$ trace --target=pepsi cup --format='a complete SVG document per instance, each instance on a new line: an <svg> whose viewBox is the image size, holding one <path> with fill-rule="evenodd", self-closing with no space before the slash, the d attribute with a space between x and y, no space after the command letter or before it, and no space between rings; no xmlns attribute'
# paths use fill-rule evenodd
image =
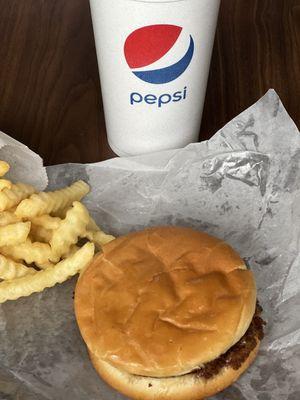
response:
<svg viewBox="0 0 300 400"><path fill-rule="evenodd" d="M98 59L108 140L113 151L120 156L137 155L152 152L183 147L198 140L199 131L206 89L220 0L90 0L91 11Z"/></svg>

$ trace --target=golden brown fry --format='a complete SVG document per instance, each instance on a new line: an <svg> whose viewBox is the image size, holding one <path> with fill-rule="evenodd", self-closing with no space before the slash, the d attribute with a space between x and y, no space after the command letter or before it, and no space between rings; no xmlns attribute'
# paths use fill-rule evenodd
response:
<svg viewBox="0 0 300 400"><path fill-rule="evenodd" d="M30 234L31 239L35 242L49 243L52 237L52 230L46 229L42 226L39 226L32 224Z"/></svg>
<svg viewBox="0 0 300 400"><path fill-rule="evenodd" d="M52 267L56 264L49 262L41 264L35 263L36 267L37 267L42 270L46 269L50 267Z"/></svg>
<svg viewBox="0 0 300 400"><path fill-rule="evenodd" d="M24 260L28 264L36 263L38 264L42 264L46 263L50 260L56 261L52 254L51 249L49 244L37 242L33 242L28 238L24 243L14 246L4 246L0 248L0 253L1 253L14 259L15 260Z"/></svg>
<svg viewBox="0 0 300 400"><path fill-rule="evenodd" d="M20 263L18 263L2 255L0 255L0 279L9 280L21 277L27 275L31 275L36 273L37 272L34 268L30 268Z"/></svg>
<svg viewBox="0 0 300 400"><path fill-rule="evenodd" d="M64 258L66 258L73 255L74 254L78 251L80 247L76 245L72 245L69 249L69 251L61 257Z"/></svg>
<svg viewBox="0 0 300 400"><path fill-rule="evenodd" d="M70 277L75 275L87 266L93 258L94 252L94 245L91 243L87 243L72 256L62 261L54 266L38 272L31 276L27 276L9 281L4 281L0 283L0 304L8 300L15 300L21 297L30 295L34 293L43 291L45 288L52 287L58 283L62 283Z"/></svg>
<svg viewBox="0 0 300 400"><path fill-rule="evenodd" d="M6 188L1 191L0 192L0 211L4 211L9 209L17 205L24 199L31 195L35 192L35 189L30 185L19 183L12 185L11 189Z"/></svg>
<svg viewBox="0 0 300 400"><path fill-rule="evenodd" d="M6 188L11 189L12 185L12 182L8 180L4 179L0 179L0 191L1 191Z"/></svg>
<svg viewBox="0 0 300 400"><path fill-rule="evenodd" d="M9 164L7 162L0 160L0 177L4 176L9 170L10 168Z"/></svg>
<svg viewBox="0 0 300 400"><path fill-rule="evenodd" d="M31 219L32 224L39 226L41 226L46 229L49 230L53 230L58 228L60 224L61 220L60 218L50 216L50 215L45 214L38 217L35 217Z"/></svg>
<svg viewBox="0 0 300 400"><path fill-rule="evenodd" d="M79 237L83 235L86 229L86 227L89 221L89 214L87 210L84 205L77 201L75 201L72 208L68 211L64 220L62 220L58 228L59 229L54 230L50 241L50 245L52 250L54 254L60 257L68 252L71 246L77 243Z"/></svg>
<svg viewBox="0 0 300 400"><path fill-rule="evenodd" d="M96 223L92 217L90 215L90 218L87 228L88 231L97 231L101 230Z"/></svg>
<svg viewBox="0 0 300 400"><path fill-rule="evenodd" d="M91 216L87 227L87 230L84 237L88 238L89 240L97 245L97 247L101 249L103 245L115 239L115 237L111 235L109 235L102 231L100 227L98 227L98 226Z"/></svg>
<svg viewBox="0 0 300 400"><path fill-rule="evenodd" d="M14 214L16 210L17 206L13 206L15 207L12 207L6 210L6 211L10 212ZM21 219L22 221L22 219L18 217L20 221Z"/></svg>
<svg viewBox="0 0 300 400"><path fill-rule="evenodd" d="M29 222L17 222L17 223L4 226L0 226L0 247L5 246L11 246L20 245L20 244L25 242L28 236L30 231L31 223Z"/></svg>
<svg viewBox="0 0 300 400"><path fill-rule="evenodd" d="M64 219L66 216L67 212L71 207L70 205L62 209L52 213L52 216L55 217L62 219Z"/></svg>
<svg viewBox="0 0 300 400"><path fill-rule="evenodd" d="M96 247L102 248L102 246L110 242L115 239L115 237L107 234L102 231L92 232L94 231L88 231L85 233L85 237L95 244L98 246Z"/></svg>
<svg viewBox="0 0 300 400"><path fill-rule="evenodd" d="M4 226L18 222L21 222L20 218L16 216L13 212L9 211L4 211L0 212L0 226Z"/></svg>
<svg viewBox="0 0 300 400"><path fill-rule="evenodd" d="M45 214L49 214L58 212L64 209L72 204L75 200L80 200L89 192L90 188L84 181L79 181L66 188L52 192L42 192L38 194L34 194L28 199L22 201L18 206L16 210L16 215L20 217L30 219Z"/></svg>

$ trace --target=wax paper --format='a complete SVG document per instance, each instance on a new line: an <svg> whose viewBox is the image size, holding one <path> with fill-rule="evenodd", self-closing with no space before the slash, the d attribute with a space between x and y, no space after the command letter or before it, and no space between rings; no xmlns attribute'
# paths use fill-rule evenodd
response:
<svg viewBox="0 0 300 400"><path fill-rule="evenodd" d="M46 170L43 166L43 161L40 156L33 152L26 146L0 131L0 160L5 160L12 166L5 178L15 181L20 181L29 184L34 185L37 189L42 190L46 188L48 181Z"/></svg>
<svg viewBox="0 0 300 400"><path fill-rule="evenodd" d="M115 159L92 165L67 164L47 168L50 189L57 188L80 178L89 181L92 191L85 201L97 221L107 232L117 235L159 224L175 224L200 229L226 240L240 253L254 273L257 281L259 298L267 325L259 354L255 362L236 384L212 399L216 400L300 400L300 137L298 129L287 113L276 93L271 89L263 98L224 127L209 141L190 145L183 149L130 158ZM77 328L73 310L74 279L66 283L14 302L7 302L0 307L0 400L120 400L126 398L109 387L97 376L89 361L85 346ZM36 168L35 174L39 174L42 168Z"/></svg>

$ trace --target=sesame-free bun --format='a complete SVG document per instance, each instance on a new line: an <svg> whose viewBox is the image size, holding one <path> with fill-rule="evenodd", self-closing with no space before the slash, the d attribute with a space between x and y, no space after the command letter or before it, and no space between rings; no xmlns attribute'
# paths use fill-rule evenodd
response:
<svg viewBox="0 0 300 400"><path fill-rule="evenodd" d="M238 379L243 372L247 369L254 360L257 354L260 342L258 339L256 346L249 355L239 369L228 368L224 367L220 372L213 377L207 380L199 377L193 373L181 376L165 378L152 378L129 374L124 372L108 363L99 359L90 353L90 357L95 369L102 378L112 387L130 398L137 400L200 400L212 396L225 389Z"/></svg>
<svg viewBox="0 0 300 400"><path fill-rule="evenodd" d="M75 294L75 310L78 323L83 338L94 357L130 374L152 377L166 377L183 375L204 364L217 358L238 342L248 329L255 311L256 299L256 287L252 273L246 269L243 261L235 251L224 242L208 235L188 228L176 227L156 227L121 237L104 246L103 253L96 257L82 274L78 281Z"/></svg>

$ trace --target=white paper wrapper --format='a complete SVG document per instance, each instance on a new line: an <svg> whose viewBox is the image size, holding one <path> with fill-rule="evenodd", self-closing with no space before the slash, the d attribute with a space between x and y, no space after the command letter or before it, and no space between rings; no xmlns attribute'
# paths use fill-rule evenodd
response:
<svg viewBox="0 0 300 400"><path fill-rule="evenodd" d="M14 181L19 181L33 185L39 190L43 190L47 187L48 181L46 170L43 166L43 161L40 156L33 152L28 147L12 138L0 131L0 159L9 162L11 168L9 172L5 177Z"/></svg>
<svg viewBox="0 0 300 400"><path fill-rule="evenodd" d="M214 397L215 400L300 400L300 138L298 129L288 115L275 92L271 90L258 102L228 124L209 141L191 145L184 149L128 159L116 159L92 165L61 165L48 168L49 188L55 188L70 183L79 178L89 181L93 190L86 202L99 224L109 232L117 235L155 224L179 224L204 230L226 240L244 257L256 276L259 300L264 309L264 317L267 321L266 335L257 360L238 382L224 392ZM30 297L6 303L0 307L0 399L45 400L120 400L125 398L107 386L98 378L89 361L84 344L79 334L74 317L72 295L75 284L74 280Z"/></svg>

